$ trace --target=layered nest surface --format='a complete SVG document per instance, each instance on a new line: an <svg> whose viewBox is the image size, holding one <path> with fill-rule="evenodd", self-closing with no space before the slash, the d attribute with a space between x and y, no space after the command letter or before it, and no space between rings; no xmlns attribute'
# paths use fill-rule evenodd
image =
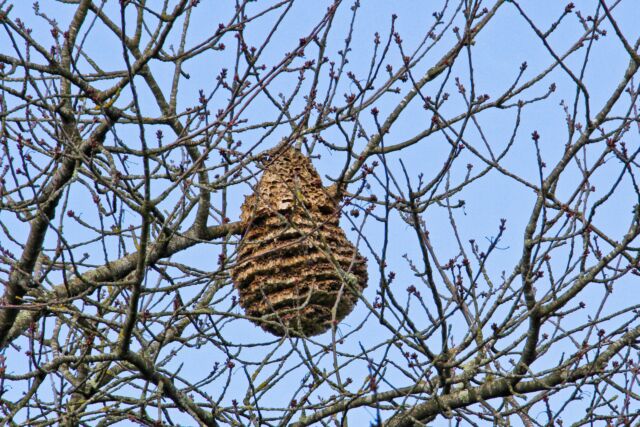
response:
<svg viewBox="0 0 640 427"><path fill-rule="evenodd" d="M230 274L239 293L239 302L247 315L255 318L255 323L274 335L310 336L320 334L330 329L333 322L340 322L351 312L368 281L366 260L348 239L339 225L340 210L337 201L323 187L320 177L309 159L295 148L285 148L273 153L253 194L246 197L242 207L241 219L246 228L238 248L237 262Z"/></svg>

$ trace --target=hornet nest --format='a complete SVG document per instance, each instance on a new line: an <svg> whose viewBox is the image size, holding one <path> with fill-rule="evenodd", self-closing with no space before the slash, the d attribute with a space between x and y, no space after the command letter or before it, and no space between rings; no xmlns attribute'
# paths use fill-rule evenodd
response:
<svg viewBox="0 0 640 427"><path fill-rule="evenodd" d="M333 322L338 323L351 312L368 281L366 260L349 241L339 225L339 203L322 184L320 177L309 159L295 148L281 147L271 151L262 177L253 194L246 197L241 209L241 220L244 226L244 233L238 247L236 263L230 274L239 293L239 302L247 315L256 318L255 323L274 335L310 336L320 334L330 329Z"/></svg>

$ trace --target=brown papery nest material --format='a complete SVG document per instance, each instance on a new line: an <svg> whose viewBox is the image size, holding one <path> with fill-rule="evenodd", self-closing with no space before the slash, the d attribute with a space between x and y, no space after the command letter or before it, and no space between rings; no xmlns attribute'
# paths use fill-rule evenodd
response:
<svg viewBox="0 0 640 427"><path fill-rule="evenodd" d="M239 244L237 261L231 273L233 281L239 293L239 303L248 316L256 318L255 323L274 335L309 336L320 334L330 329L333 322L338 323L351 312L368 281L366 260L348 239L339 225L340 210L338 203L323 186L319 175L308 158L296 149L286 147L271 153L271 158L265 161L266 167L254 194L246 197L242 207L241 219L246 229Z"/></svg>

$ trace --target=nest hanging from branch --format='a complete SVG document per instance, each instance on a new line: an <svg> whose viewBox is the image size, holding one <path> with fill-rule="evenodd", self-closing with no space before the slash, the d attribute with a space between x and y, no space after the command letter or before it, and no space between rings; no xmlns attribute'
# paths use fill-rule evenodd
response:
<svg viewBox="0 0 640 427"><path fill-rule="evenodd" d="M339 203L323 188L321 180L310 160L296 149L286 147L273 152L254 194L246 197L242 207L241 219L246 229L239 245L237 262L230 274L239 293L239 302L247 315L261 319L257 324L274 335L310 336L320 334L330 329L332 322L339 322L351 312L367 283L366 260L349 241L339 225Z"/></svg>

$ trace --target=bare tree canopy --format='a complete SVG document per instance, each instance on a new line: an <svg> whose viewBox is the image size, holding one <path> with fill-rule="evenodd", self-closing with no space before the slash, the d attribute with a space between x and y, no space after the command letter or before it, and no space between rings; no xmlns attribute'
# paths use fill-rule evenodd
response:
<svg viewBox="0 0 640 427"><path fill-rule="evenodd" d="M640 422L640 269L639 107L640 11L636 0L533 1L517 0L352 1L256 0L45 0L37 2L0 0L0 416L3 424L28 426L187 425L221 426L636 425Z"/></svg>

